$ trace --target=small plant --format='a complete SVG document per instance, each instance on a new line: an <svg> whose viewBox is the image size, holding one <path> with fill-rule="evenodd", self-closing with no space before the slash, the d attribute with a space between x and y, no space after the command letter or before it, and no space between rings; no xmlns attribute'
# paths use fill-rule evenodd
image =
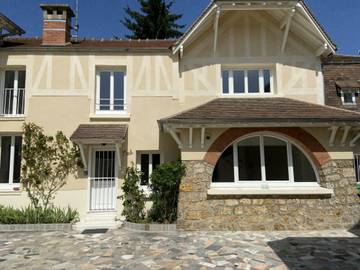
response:
<svg viewBox="0 0 360 270"><path fill-rule="evenodd" d="M180 182L185 173L185 167L182 163L179 162L175 163L171 163L163 164L154 170L151 176L151 181L150 188L152 192L150 196L150 199L153 203L148 215L149 220L154 222L163 223L172 223L176 221L177 215L177 208L179 189Z"/></svg>
<svg viewBox="0 0 360 270"><path fill-rule="evenodd" d="M141 177L141 173L133 167L128 167L126 173L123 186L122 185L123 195L119 197L123 200L123 204L124 208L122 213L125 217L127 221L136 223L140 223L144 222L145 214L145 207L146 197L144 193L140 188Z"/></svg>
<svg viewBox="0 0 360 270"><path fill-rule="evenodd" d="M76 172L77 166L79 162L79 152L77 147L71 143L65 135L59 131L55 137L45 135L42 128L32 123L25 123L23 127L24 132L23 139L22 155L23 161L21 181L24 186L32 204L36 208L40 208L47 209L51 204L57 191L65 185L67 176Z"/></svg>
<svg viewBox="0 0 360 270"><path fill-rule="evenodd" d="M0 224L43 224L66 223L74 223L79 220L79 216L78 211L69 207L64 209L56 207L50 207L46 208L39 207L35 208L35 207L31 205L27 207L19 209L14 208L9 206L4 206L0 205Z"/></svg>

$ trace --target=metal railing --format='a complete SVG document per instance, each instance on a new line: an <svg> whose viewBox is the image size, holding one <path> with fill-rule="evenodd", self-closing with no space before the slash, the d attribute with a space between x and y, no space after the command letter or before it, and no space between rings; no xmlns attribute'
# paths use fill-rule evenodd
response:
<svg viewBox="0 0 360 270"><path fill-rule="evenodd" d="M104 98L100 98L102 99L98 99L96 103L96 111L99 112L121 112L126 111L125 99L116 99Z"/></svg>
<svg viewBox="0 0 360 270"><path fill-rule="evenodd" d="M4 88L0 93L0 115L10 116L13 115L23 115L24 113L25 101L25 89L21 88L17 89L9 88Z"/></svg>
<svg viewBox="0 0 360 270"><path fill-rule="evenodd" d="M115 177L95 177L90 179L90 210L95 211L108 211L115 210L116 194L116 181Z"/></svg>
<svg viewBox="0 0 360 270"><path fill-rule="evenodd" d="M354 163L356 175L356 180L359 184L360 182L360 154L355 154L354 157Z"/></svg>

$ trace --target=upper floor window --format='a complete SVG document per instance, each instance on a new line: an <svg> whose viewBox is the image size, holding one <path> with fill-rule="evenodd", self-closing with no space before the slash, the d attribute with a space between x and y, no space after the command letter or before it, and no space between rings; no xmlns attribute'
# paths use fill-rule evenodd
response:
<svg viewBox="0 0 360 270"><path fill-rule="evenodd" d="M223 69L222 72L222 82L223 94L228 94L232 95L237 94L270 94L273 90L272 75L270 69Z"/></svg>
<svg viewBox="0 0 360 270"><path fill-rule="evenodd" d="M125 72L120 70L99 70L97 73L97 78L96 101L96 113L118 113L126 111L126 105L125 100L126 96L125 81Z"/></svg>
<svg viewBox="0 0 360 270"><path fill-rule="evenodd" d="M6 185L19 185L20 181L21 163L21 156L22 136L0 136L0 187Z"/></svg>
<svg viewBox="0 0 360 270"><path fill-rule="evenodd" d="M25 88L26 72L23 70L6 70L2 75L2 83L0 87L0 115L10 116L19 115L24 115L25 99Z"/></svg>
<svg viewBox="0 0 360 270"><path fill-rule="evenodd" d="M341 91L341 97L343 105L356 105L356 93L354 92L345 92Z"/></svg>

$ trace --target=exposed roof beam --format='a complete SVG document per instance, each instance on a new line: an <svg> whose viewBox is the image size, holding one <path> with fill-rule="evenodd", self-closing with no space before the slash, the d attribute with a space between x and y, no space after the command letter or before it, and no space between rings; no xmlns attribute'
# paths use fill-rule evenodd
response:
<svg viewBox="0 0 360 270"><path fill-rule="evenodd" d="M202 127L201 130L201 148L203 149L205 145L205 127Z"/></svg>
<svg viewBox="0 0 360 270"><path fill-rule="evenodd" d="M183 145L180 138L173 128L169 127L167 129L170 134L178 145L179 149L182 149L183 147Z"/></svg>
<svg viewBox="0 0 360 270"><path fill-rule="evenodd" d="M189 148L191 149L193 145L193 129L191 126L189 129Z"/></svg>
<svg viewBox="0 0 360 270"><path fill-rule="evenodd" d="M336 137L337 132L339 128L338 126L334 126L330 128L331 132L331 134L329 140L329 145L332 146L334 145Z"/></svg>
<svg viewBox="0 0 360 270"><path fill-rule="evenodd" d="M84 146L83 144L78 144L78 145L80 152L81 157L84 168L84 171L87 171L87 161L85 153Z"/></svg>
<svg viewBox="0 0 360 270"><path fill-rule="evenodd" d="M121 170L121 161L122 163L121 156L121 145L119 144L114 145L116 146L116 154L119 167Z"/></svg>
<svg viewBox="0 0 360 270"><path fill-rule="evenodd" d="M350 142L350 147L354 147L357 145L355 144L360 138L360 131Z"/></svg>
<svg viewBox="0 0 360 270"><path fill-rule="evenodd" d="M352 127L351 126L348 126L344 127L344 132L342 137L341 144L343 146L345 146L346 142L347 139L350 131Z"/></svg>
<svg viewBox="0 0 360 270"><path fill-rule="evenodd" d="M292 8L287 17L285 30L284 32L283 39L281 47L281 52L283 53L285 50L288 38L288 36L291 24L292 19L295 13L295 8Z"/></svg>
<svg viewBox="0 0 360 270"><path fill-rule="evenodd" d="M214 55L216 54L218 41L218 34L219 22L220 14L221 10L219 6L216 11L214 25Z"/></svg>

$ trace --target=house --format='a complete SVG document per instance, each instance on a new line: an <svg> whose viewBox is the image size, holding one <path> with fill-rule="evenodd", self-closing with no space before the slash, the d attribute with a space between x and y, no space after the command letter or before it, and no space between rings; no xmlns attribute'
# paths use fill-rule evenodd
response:
<svg viewBox="0 0 360 270"><path fill-rule="evenodd" d="M134 164L143 172L142 186L146 189L152 171L161 163L182 160L188 169L180 187L177 224L180 228L192 230L283 230L349 228L359 223L360 206L355 184L354 153L358 152L360 140L358 112L325 105L328 88L324 86L322 59L336 53L336 46L303 1L216 0L211 2L179 40L114 40L72 39L70 35L73 12L69 6L51 4L41 5L44 14L43 39L5 38L0 48L1 102L0 134L1 138L0 203L23 207L29 202L19 182L22 124L26 121L35 122L51 134L60 129L79 146L85 167L78 175L70 177L67 184L57 195L55 203L61 206L71 205L79 210L81 217L78 227L115 226L115 218L121 218L122 203L119 198L125 168ZM6 25L17 33L22 32L7 20Z"/></svg>

